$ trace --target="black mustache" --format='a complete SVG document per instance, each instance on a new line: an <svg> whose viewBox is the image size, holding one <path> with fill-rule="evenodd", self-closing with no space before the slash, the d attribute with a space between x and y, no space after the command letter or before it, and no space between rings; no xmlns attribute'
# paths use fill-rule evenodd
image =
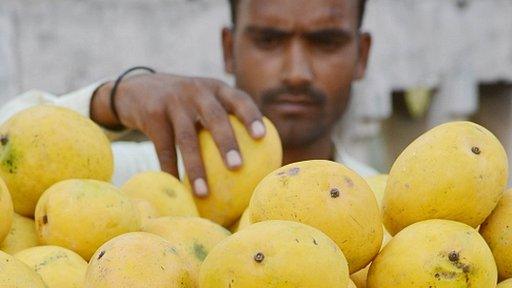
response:
<svg viewBox="0 0 512 288"><path fill-rule="evenodd" d="M297 95L306 96L309 98L308 101L316 105L321 105L325 104L327 100L327 96L321 91L311 86L291 87L287 87L285 86L265 91L262 95L262 104L268 104L278 102L281 95Z"/></svg>

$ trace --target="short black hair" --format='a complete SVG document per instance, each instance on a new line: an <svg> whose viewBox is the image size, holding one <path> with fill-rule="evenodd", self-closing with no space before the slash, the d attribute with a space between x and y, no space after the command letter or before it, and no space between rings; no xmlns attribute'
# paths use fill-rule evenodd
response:
<svg viewBox="0 0 512 288"><path fill-rule="evenodd" d="M231 15L232 24L234 25L236 24L238 9L238 5L240 1L241 0L228 0L230 5ZM358 0L359 2L359 21L358 26L361 27L363 20L364 17L367 0Z"/></svg>

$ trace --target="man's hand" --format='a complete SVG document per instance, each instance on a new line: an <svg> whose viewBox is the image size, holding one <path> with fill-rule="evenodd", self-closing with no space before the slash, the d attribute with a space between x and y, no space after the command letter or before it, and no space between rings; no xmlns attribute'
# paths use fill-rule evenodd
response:
<svg viewBox="0 0 512 288"><path fill-rule="evenodd" d="M246 127L252 137L256 139L264 137L266 130L262 120L262 115L250 96L243 92L232 88L220 81L211 79L182 77L166 74L150 74L131 77L124 80L118 87L115 98L115 103L119 116L119 120L115 117L110 106L109 96L113 83L109 82L98 89L91 104L91 118L100 125L108 128L121 124L127 128L139 130L154 142L162 170L172 174L178 177L176 145L178 146L183 158L185 169L196 195L202 197L208 195L208 189L198 141L198 129L203 127L209 130L224 160L226 166L230 169L238 169L242 164L242 158L230 123L228 119L228 114L235 114Z"/></svg>

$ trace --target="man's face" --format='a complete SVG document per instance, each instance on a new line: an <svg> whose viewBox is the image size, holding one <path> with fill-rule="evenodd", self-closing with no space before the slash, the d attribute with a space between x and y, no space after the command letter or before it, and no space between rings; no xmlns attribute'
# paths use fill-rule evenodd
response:
<svg viewBox="0 0 512 288"><path fill-rule="evenodd" d="M363 77L370 43L370 36L358 34L358 0L241 0L238 9L238 18L235 31L224 29L224 42L226 70L236 76L236 86L250 94L263 113L275 124L281 136L284 147L301 147L309 145L329 134L347 105L353 80Z"/></svg>

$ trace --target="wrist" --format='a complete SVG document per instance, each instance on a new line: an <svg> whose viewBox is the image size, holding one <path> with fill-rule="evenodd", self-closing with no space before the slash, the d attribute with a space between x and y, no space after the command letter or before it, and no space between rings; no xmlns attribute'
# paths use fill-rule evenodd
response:
<svg viewBox="0 0 512 288"><path fill-rule="evenodd" d="M101 126L108 129L114 130L118 130L124 126L113 112L111 105L111 101L110 97L114 82L110 81L101 85L93 94L90 105L90 118L95 122Z"/></svg>

